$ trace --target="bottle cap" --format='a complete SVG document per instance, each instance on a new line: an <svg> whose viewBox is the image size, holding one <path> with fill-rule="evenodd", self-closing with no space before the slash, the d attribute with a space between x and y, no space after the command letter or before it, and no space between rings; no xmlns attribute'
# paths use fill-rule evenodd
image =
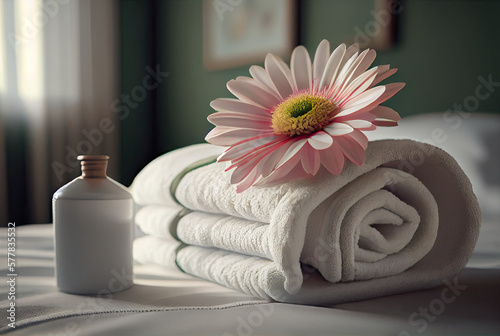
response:
<svg viewBox="0 0 500 336"><path fill-rule="evenodd" d="M82 175L83 178L106 178L106 172L109 156L103 155L81 155L76 158L81 161L81 165Z"/></svg>

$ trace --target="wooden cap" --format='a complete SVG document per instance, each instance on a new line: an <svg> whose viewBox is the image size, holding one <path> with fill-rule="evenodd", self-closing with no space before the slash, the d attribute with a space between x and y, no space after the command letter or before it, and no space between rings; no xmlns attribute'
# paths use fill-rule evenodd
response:
<svg viewBox="0 0 500 336"><path fill-rule="evenodd" d="M76 158L81 161L81 165L82 175L83 178L106 178L106 172L109 156L103 155L81 155Z"/></svg>

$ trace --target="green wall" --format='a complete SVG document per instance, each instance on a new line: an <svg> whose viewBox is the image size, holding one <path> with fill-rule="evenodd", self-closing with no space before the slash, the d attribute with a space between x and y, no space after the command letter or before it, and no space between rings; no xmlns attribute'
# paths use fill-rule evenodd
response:
<svg viewBox="0 0 500 336"><path fill-rule="evenodd" d="M116 114L120 119L121 142L120 151L120 182L128 186L140 170L158 154L157 150L158 146L154 143L156 136L152 134L154 130L154 116L157 112L155 104L156 93L148 90L146 97L139 102L131 98L134 88L142 86L144 77L148 75L146 66L155 67L157 56L153 47L154 43L152 35L150 21L156 14L151 7L150 1L134 0L120 0L120 26L119 30L120 40L120 83L120 103L117 108L126 110L120 111Z"/></svg>
<svg viewBox="0 0 500 336"><path fill-rule="evenodd" d="M170 73L170 77L163 89L160 99L161 112L160 124L167 126L161 138L161 148L167 150L198 142L203 142L206 134L212 127L205 118L213 111L208 103L218 97L229 97L230 93L226 90L226 83L231 79L241 75L248 75L248 66L234 69L218 71L206 71L203 66L202 25L202 1L194 0L175 0L171 1L163 1L161 10L164 18L161 22L160 46L161 54L161 61Z"/></svg>
<svg viewBox="0 0 500 336"><path fill-rule="evenodd" d="M452 108L454 104L461 104L469 96L475 94L475 88L479 84L478 75L487 78L489 74L493 74L493 79L500 82L500 27L497 22L500 11L500 1L469 1L463 0L415 1L403 1L398 30L400 40L394 49L378 53L375 64L388 64L399 69L397 74L390 79L406 82L408 86L386 103L397 110L403 116L417 113L443 111ZM369 9L365 8L368 1L352 1L306 0L303 7L304 21L302 35L305 46L311 51L323 37L335 44L341 43L354 34L354 27L358 27L363 31L367 22L374 20L371 15L365 16ZM480 102L479 111L493 111L500 112L500 89L486 100ZM358 15L357 6L364 9ZM341 7L345 7L341 12L337 13Z"/></svg>
<svg viewBox="0 0 500 336"><path fill-rule="evenodd" d="M490 74L495 82L500 82L500 27L497 22L497 17L500 12L500 1L440 0L408 0L401 3L403 7L399 21L399 42L393 49L379 52L375 64L388 64L399 69L398 73L392 77L390 81L403 81L408 84L403 90L385 104L395 109L403 116L425 112L445 111L474 95L479 75L487 79ZM204 136L212 127L205 119L212 111L209 105L210 101L219 97L231 97L225 86L227 81L241 75L248 75L248 66L220 71L207 71L203 68L202 41L202 0L162 0L157 3L158 16L157 59L162 69L170 74L157 93L158 122L157 149L159 153L190 144L204 141ZM366 0L303 0L299 2L300 24L299 40L312 53L321 39L326 38L334 46L343 42L352 41L357 27L363 32L367 23L374 20L370 13L374 2ZM136 37L122 36L122 57L126 64L121 66L125 77L122 81L122 89L127 90L133 81L130 64L135 65L135 70L143 68L146 57L137 50L144 43L138 35L143 29L136 25L147 23L148 17L136 17L143 14L147 2L124 0L122 4L122 16L129 18L122 21L121 31ZM124 180L128 182L147 160L139 147L149 145L143 136L147 136L147 122L141 119L142 111L126 121L123 135L125 159L124 164ZM500 90L496 90L487 99L479 101L478 111L500 112ZM141 160L134 160L134 153L138 154ZM144 108L144 115L148 113L146 104Z"/></svg>

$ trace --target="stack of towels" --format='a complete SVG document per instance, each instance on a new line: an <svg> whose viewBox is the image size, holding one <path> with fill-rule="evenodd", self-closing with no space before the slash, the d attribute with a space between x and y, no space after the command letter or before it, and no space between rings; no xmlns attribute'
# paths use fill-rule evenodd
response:
<svg viewBox="0 0 500 336"><path fill-rule="evenodd" d="M135 240L134 256L137 261L178 268L187 273L268 300L303 304L328 305L432 287L442 284L443 279L452 277L464 267L470 257L479 233L480 210L469 180L453 158L438 147L410 140L382 140L371 142L366 152L366 162L360 166L348 162L339 176L321 170L315 177L267 187L254 187L237 194L225 164L214 161L224 148L203 144L193 145L164 154L150 163L138 174L131 187L134 199L139 206L135 222L146 235Z"/></svg>

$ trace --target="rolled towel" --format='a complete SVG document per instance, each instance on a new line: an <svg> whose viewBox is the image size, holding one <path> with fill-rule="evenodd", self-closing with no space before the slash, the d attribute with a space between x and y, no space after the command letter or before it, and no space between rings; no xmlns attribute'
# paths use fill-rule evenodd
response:
<svg viewBox="0 0 500 336"><path fill-rule="evenodd" d="M347 163L340 175L335 176L323 171L313 178L293 181L269 187L254 187L240 194L236 193L222 164L207 164L199 160L220 152L219 148L204 144L183 148L159 157L142 170L131 185L135 201L141 204L154 204L173 208L178 207L177 202L194 211L178 218L176 234L184 243L216 248L187 248L179 250L177 263L187 272L249 293L281 301L318 304L360 299L438 285L441 280L458 272L466 263L473 249L479 231L480 211L469 181L452 157L436 147L408 140L386 140L371 142L366 152L366 163L360 166ZM144 211L163 212L163 218L175 218L163 208L157 207ZM186 166L199 168L187 171ZM307 269L305 283L303 267Z"/></svg>

